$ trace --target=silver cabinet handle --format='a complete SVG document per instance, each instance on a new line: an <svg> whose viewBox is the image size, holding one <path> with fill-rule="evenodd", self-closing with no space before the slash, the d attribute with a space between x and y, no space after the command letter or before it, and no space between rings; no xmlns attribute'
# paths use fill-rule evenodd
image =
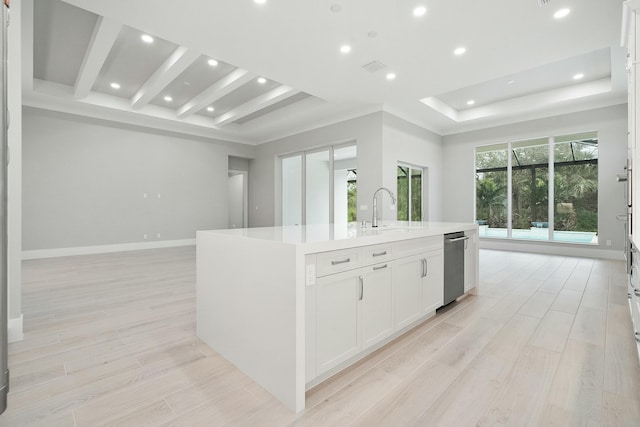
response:
<svg viewBox="0 0 640 427"><path fill-rule="evenodd" d="M388 266L389 265L385 264L384 265L373 267L374 272L375 270L379 270L387 268Z"/></svg>
<svg viewBox="0 0 640 427"><path fill-rule="evenodd" d="M387 254L387 251L382 251L384 252L377 253L373 253L372 256L374 257L383 256Z"/></svg>
<svg viewBox="0 0 640 427"><path fill-rule="evenodd" d="M335 266L336 265L342 264L350 262L350 258L346 258L348 259L337 261L331 261L331 265Z"/></svg>
<svg viewBox="0 0 640 427"><path fill-rule="evenodd" d="M427 276L428 267L427 265L427 261L424 257L421 261L422 261L422 275L421 277L423 278Z"/></svg>
<svg viewBox="0 0 640 427"><path fill-rule="evenodd" d="M362 300L363 298L364 289L363 286L363 276L359 276L359 300Z"/></svg>

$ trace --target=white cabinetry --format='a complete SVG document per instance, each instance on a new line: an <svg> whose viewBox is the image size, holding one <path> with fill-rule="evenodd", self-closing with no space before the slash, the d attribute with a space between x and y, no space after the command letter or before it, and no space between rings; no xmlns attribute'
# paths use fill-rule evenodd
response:
<svg viewBox="0 0 640 427"><path fill-rule="evenodd" d="M366 353L401 330L433 314L443 304L443 240L441 236L398 242L394 244L365 246L357 249L334 251L307 255L306 263L307 269L316 270L318 278L311 278L312 284L307 283L306 371L307 383L353 358Z"/></svg>
<svg viewBox="0 0 640 427"><path fill-rule="evenodd" d="M422 283L424 279L424 269L425 257L421 254L400 259L395 262L393 270L393 279L395 290L395 324L396 328L402 328L410 324L419 318L422 313L421 301L422 287Z"/></svg>
<svg viewBox="0 0 640 427"><path fill-rule="evenodd" d="M361 304L361 321L362 349L368 348L392 334L394 329L393 320L393 300L392 273L390 265L386 263L365 268L362 275L360 300Z"/></svg>
<svg viewBox="0 0 640 427"><path fill-rule="evenodd" d="M434 311L443 305L444 297L444 266L443 251L433 251L425 254L424 265L425 269L422 281L422 298L421 311L423 314L436 312Z"/></svg>
<svg viewBox="0 0 640 427"><path fill-rule="evenodd" d="M638 31L640 7L640 0L626 0L623 5L623 38L626 42L628 53L627 67L628 77L628 164L630 171L628 178L631 211L629 221L631 225L630 230L631 240L634 250L629 253L632 265L629 276L629 304L633 328L633 336L629 339L635 339L640 357L640 276L640 214L640 160L640 137L638 129L638 106L640 102L640 92L639 88L640 72L638 68L638 61L640 61L640 31Z"/></svg>
<svg viewBox="0 0 640 427"><path fill-rule="evenodd" d="M478 233L475 231L466 231L465 234L469 238L465 242L464 265L464 291L465 293L469 291L477 285L476 281L479 276L477 271L478 267L477 261L478 251Z"/></svg>
<svg viewBox="0 0 640 427"><path fill-rule="evenodd" d="M360 275L358 271L349 271L322 277L317 279L316 310L317 314L316 341L316 360L318 373L324 372L355 355L360 349L360 343L358 331L359 319L359 311Z"/></svg>

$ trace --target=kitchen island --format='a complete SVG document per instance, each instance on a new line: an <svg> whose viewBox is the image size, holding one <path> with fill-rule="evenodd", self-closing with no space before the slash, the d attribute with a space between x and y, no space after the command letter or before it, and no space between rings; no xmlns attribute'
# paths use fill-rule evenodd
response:
<svg viewBox="0 0 640 427"><path fill-rule="evenodd" d="M464 293L476 292L478 284L478 259L477 224L416 222L384 224L377 228L362 228L354 224L333 224L202 231L197 232L197 276L196 297L198 337L297 413L305 407L305 391L394 339L434 315L437 308L443 305L443 235L461 231L465 233L464 265L458 267L464 271Z"/></svg>

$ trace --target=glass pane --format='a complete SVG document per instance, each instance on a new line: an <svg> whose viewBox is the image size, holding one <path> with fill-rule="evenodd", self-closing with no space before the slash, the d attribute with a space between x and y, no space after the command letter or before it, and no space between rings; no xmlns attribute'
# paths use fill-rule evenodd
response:
<svg viewBox="0 0 640 427"><path fill-rule="evenodd" d="M312 153L306 155L306 189L305 193L306 201L306 224L322 224L329 223L329 150Z"/></svg>
<svg viewBox="0 0 640 427"><path fill-rule="evenodd" d="M598 151L597 138L591 138L579 140L575 139L567 142L562 142L556 145L572 146L573 152L571 161L564 161L564 158L556 159L554 163L554 192L555 196L554 227L554 240L558 241L580 243L597 243L597 236L598 212L597 208L598 184Z"/></svg>
<svg viewBox="0 0 640 427"><path fill-rule="evenodd" d="M524 141L513 145L512 162L512 237L517 239L548 240L549 236L548 211L548 153L549 147L548 142L542 143L540 139L535 141Z"/></svg>
<svg viewBox="0 0 640 427"><path fill-rule="evenodd" d="M410 169L411 179L411 186L410 190L411 194L411 221L422 221L422 170L418 169Z"/></svg>
<svg viewBox="0 0 640 427"><path fill-rule="evenodd" d="M402 221L409 221L409 167L397 166L397 201L396 205L397 213L397 220Z"/></svg>
<svg viewBox="0 0 640 427"><path fill-rule="evenodd" d="M512 144L512 167L516 167L528 165L548 165L549 153L548 138L531 140L517 142Z"/></svg>
<svg viewBox="0 0 640 427"><path fill-rule="evenodd" d="M282 225L300 225L302 221L302 155L282 159Z"/></svg>
<svg viewBox="0 0 640 427"><path fill-rule="evenodd" d="M480 236L487 237L507 237L507 144L501 144L496 146L486 147L479 147L476 151L476 219L480 228Z"/></svg>
<svg viewBox="0 0 640 427"><path fill-rule="evenodd" d="M353 222L357 221L357 170L356 168L357 154L356 145L334 149L334 223L338 223Z"/></svg>

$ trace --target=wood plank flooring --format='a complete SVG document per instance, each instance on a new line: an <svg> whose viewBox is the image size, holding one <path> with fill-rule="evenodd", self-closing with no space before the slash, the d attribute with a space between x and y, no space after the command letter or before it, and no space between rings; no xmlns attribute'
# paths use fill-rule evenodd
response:
<svg viewBox="0 0 640 427"><path fill-rule="evenodd" d="M623 262L481 250L481 286L479 296L470 296L440 311L434 318L307 393L305 412L296 416L195 336L195 248L187 247L123 253L25 261L23 265L24 341L9 345L11 381L7 412L0 417L0 426L348 426L508 426L543 425L574 426L640 426L640 367L634 345L626 296L626 280Z"/></svg>

